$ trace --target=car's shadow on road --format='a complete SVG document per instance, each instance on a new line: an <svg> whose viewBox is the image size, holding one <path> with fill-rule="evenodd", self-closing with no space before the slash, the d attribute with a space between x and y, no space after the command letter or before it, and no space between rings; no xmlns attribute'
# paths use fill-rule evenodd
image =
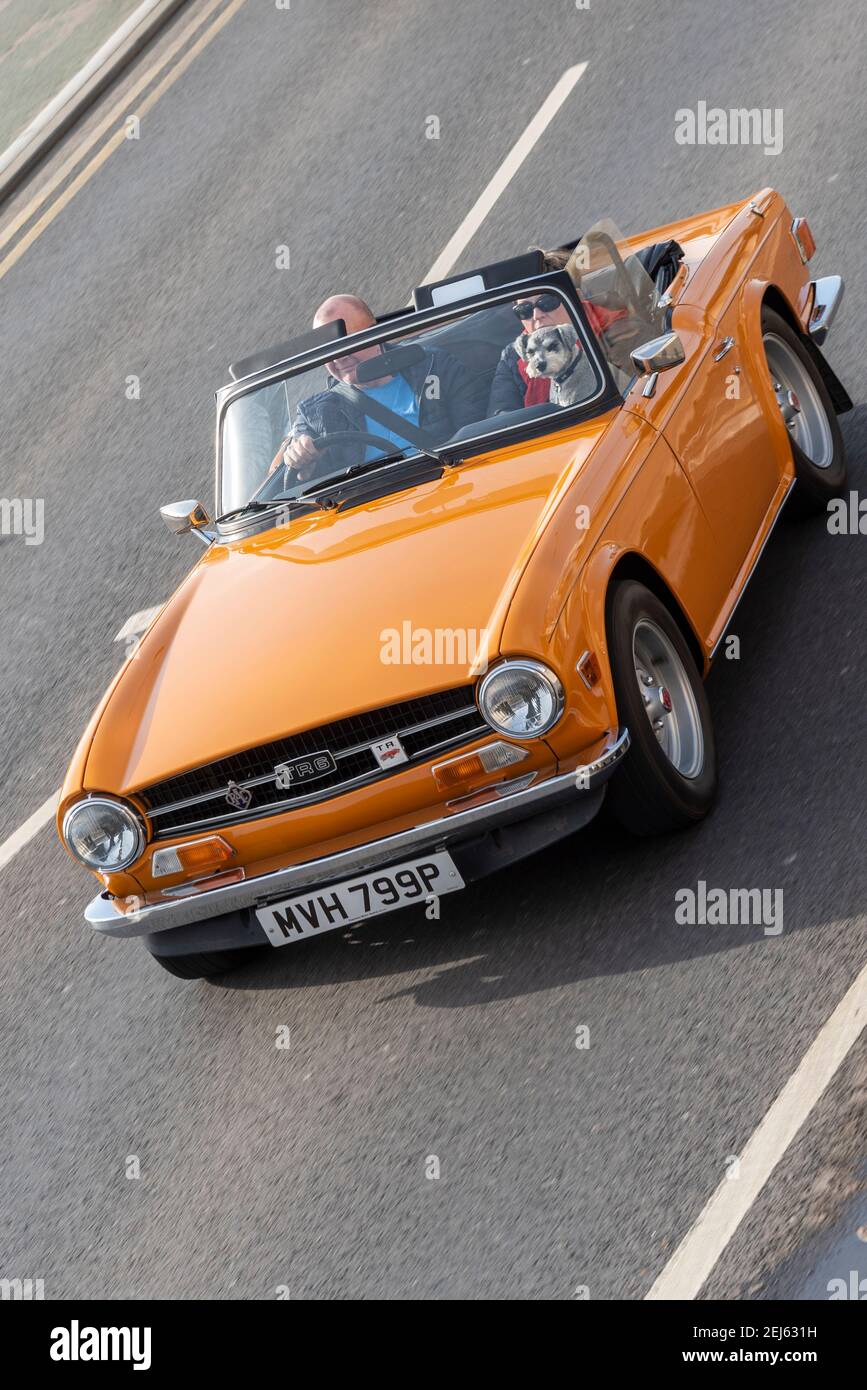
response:
<svg viewBox="0 0 867 1390"><path fill-rule="evenodd" d="M440 920L427 920L422 909L408 909L276 951L267 947L250 965L214 983L230 990L277 990L379 979L385 999L407 994L423 1005L448 1008L499 1001L602 977L653 969L705 955L738 951L766 938L763 925L692 925L676 922L676 892L705 881L709 887L784 890L783 938L826 922L843 921L863 911L867 713L861 668L867 595L867 536L830 534L824 516L779 525L731 627L740 644L719 657L708 683L721 767L721 796L710 818L696 830L651 841L635 841L601 819L576 836L440 902ZM843 418L853 490L859 487L867 437L867 406Z"/></svg>

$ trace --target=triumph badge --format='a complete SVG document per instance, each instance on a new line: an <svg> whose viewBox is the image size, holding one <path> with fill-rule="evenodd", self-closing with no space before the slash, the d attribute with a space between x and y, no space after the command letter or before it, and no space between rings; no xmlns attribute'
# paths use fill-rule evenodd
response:
<svg viewBox="0 0 867 1390"><path fill-rule="evenodd" d="M251 805L253 797L250 790L238 786L235 782L230 779L225 796L225 800L233 809L246 811Z"/></svg>

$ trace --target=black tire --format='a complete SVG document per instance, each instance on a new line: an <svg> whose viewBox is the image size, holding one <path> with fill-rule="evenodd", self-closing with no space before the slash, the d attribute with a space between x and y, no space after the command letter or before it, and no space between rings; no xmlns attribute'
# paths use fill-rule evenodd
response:
<svg viewBox="0 0 867 1390"><path fill-rule="evenodd" d="M161 956L151 952L152 956L169 974L185 980L214 978L239 968L259 953L257 947L245 947L236 950L187 955Z"/></svg>
<svg viewBox="0 0 867 1390"><path fill-rule="evenodd" d="M794 438L790 438L797 482L788 510L791 515L804 516L826 511L828 502L843 493L847 482L847 464L845 446L834 406L825 383L808 348L787 321L766 305L762 311L762 335L773 334L790 348L802 365L825 415L830 438L830 457L826 466L817 466Z"/></svg>
<svg viewBox="0 0 867 1390"><path fill-rule="evenodd" d="M668 609L650 590L635 580L614 581L609 597L608 614L609 651L620 725L628 728L632 745L608 786L606 801L611 812L624 828L638 836L660 834L694 825L704 818L712 806L717 791L717 763L712 720L703 682L683 635ZM666 639L670 660L674 697L669 693L667 681L645 687L640 685L633 652L636 640L657 641L659 633ZM653 729L646 705L661 706L663 688L672 709L661 713L663 738L678 745L671 750L685 770L673 763ZM678 719L691 736L677 739ZM665 729L665 718L674 718L675 724Z"/></svg>

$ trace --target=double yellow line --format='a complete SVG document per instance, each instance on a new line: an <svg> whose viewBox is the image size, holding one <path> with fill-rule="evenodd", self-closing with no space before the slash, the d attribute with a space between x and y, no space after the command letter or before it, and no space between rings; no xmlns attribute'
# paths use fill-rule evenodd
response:
<svg viewBox="0 0 867 1390"><path fill-rule="evenodd" d="M50 202L53 193L115 124L133 114L140 118L148 112L241 8L246 0L234 0L215 17L215 12L224 4L224 0L212 0L164 51L154 63L57 170L33 198L0 233L0 253L43 207L41 215L0 261L0 280L107 160L126 140L126 128L122 124L54 201ZM169 70L138 106L134 105L137 97L148 88L204 25L205 29L176 65Z"/></svg>

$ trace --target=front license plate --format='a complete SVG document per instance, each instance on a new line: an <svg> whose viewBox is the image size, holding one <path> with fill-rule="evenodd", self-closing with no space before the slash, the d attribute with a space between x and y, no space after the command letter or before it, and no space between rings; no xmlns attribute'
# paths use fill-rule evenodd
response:
<svg viewBox="0 0 867 1390"><path fill-rule="evenodd" d="M384 869L256 909L256 915L272 945L280 946L302 938L319 934L418 902L424 903L428 898L464 888L465 884L448 852L437 852L421 858Z"/></svg>

